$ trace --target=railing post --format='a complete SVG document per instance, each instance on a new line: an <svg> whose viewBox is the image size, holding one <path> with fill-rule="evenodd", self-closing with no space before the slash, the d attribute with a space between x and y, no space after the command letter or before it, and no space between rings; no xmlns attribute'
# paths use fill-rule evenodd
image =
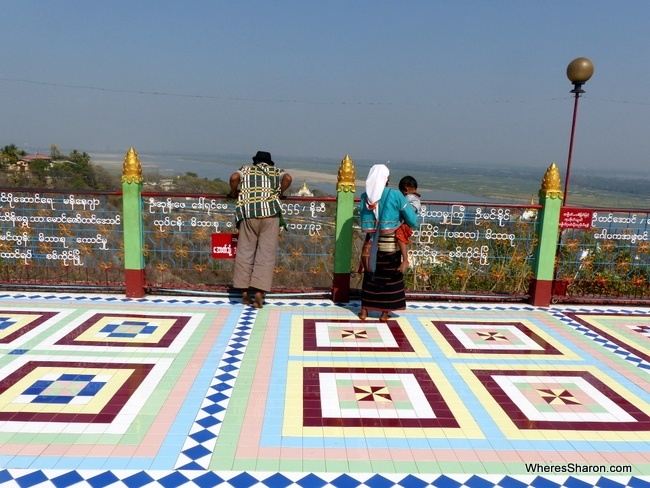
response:
<svg viewBox="0 0 650 488"><path fill-rule="evenodd" d="M347 154L340 164L338 173L337 184L336 227L335 233L333 295L333 302L348 302L350 293L351 256L352 250L353 224L354 195L355 191L355 173L354 164Z"/></svg>
<svg viewBox="0 0 650 488"><path fill-rule="evenodd" d="M563 194L561 190L559 171L554 162L545 173L539 193L539 203L542 207L538 218L537 227L538 242L534 251L533 271L534 276L530 286L530 303L535 306L547 307L551 304L552 287L555 269L555 259L557 248L559 232L560 215L562 204Z"/></svg>
<svg viewBox="0 0 650 488"><path fill-rule="evenodd" d="M141 163L135 150L131 146L124 159L122 180L123 206L123 230L126 296L133 298L140 298L145 296L144 259L143 253L144 239L144 234L142 214L142 200L141 196L143 179Z"/></svg>

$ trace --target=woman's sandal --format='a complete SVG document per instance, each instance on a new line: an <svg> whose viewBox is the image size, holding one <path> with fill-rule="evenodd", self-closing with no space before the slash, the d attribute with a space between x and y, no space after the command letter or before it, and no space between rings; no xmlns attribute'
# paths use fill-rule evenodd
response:
<svg viewBox="0 0 650 488"><path fill-rule="evenodd" d="M362 309L360 313L359 312L358 317L361 321L365 321L367 319L368 315L367 311L366 309Z"/></svg>
<svg viewBox="0 0 650 488"><path fill-rule="evenodd" d="M386 322L391 318L388 312L383 312L379 320L381 321L379 322Z"/></svg>
<svg viewBox="0 0 650 488"><path fill-rule="evenodd" d="M252 304L252 300L251 299L250 294L248 291L244 291L242 294L242 304L246 305L250 305Z"/></svg>

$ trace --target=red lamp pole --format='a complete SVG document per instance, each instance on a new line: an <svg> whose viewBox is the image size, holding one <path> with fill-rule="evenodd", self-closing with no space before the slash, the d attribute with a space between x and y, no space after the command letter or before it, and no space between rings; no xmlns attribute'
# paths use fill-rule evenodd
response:
<svg viewBox="0 0 650 488"><path fill-rule="evenodd" d="M586 92L581 87L593 76L594 67L592 62L586 58L576 58L567 66L567 76L574 86L574 89L570 92L575 94L571 132L570 137L569 148L565 180L563 205L566 205L568 201L568 190L573 149L578 105L578 101L581 94Z"/></svg>
<svg viewBox="0 0 650 488"><path fill-rule="evenodd" d="M568 190L570 175L570 170L571 166L575 131L577 115L578 103L580 93L574 90L571 92L575 91L575 95L573 112L573 116L571 129L567 165L565 179L564 192L563 205L567 205L568 199Z"/></svg>

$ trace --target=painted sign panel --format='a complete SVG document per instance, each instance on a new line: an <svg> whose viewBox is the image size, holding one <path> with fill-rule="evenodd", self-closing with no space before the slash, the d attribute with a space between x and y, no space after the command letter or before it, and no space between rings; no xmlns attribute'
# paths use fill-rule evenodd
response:
<svg viewBox="0 0 650 488"><path fill-rule="evenodd" d="M563 207L561 210L559 227L562 229L590 229L592 226L593 211L587 209L571 208Z"/></svg>
<svg viewBox="0 0 650 488"><path fill-rule="evenodd" d="M238 234L224 233L212 233L212 257L218 259L234 259L236 254L236 250L238 239Z"/></svg>

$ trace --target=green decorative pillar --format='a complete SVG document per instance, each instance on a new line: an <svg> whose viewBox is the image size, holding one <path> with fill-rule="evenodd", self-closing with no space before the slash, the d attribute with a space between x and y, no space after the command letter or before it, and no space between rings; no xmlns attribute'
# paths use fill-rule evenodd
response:
<svg viewBox="0 0 650 488"><path fill-rule="evenodd" d="M335 243L334 258L333 302L349 302L350 288L351 261L353 230L353 218L355 183L355 173L354 164L347 154L339 166L337 185L337 197Z"/></svg>
<svg viewBox="0 0 650 488"><path fill-rule="evenodd" d="M123 231L126 296L132 298L140 298L145 296L144 258L143 254L144 240L144 234L142 214L142 200L141 196L143 179L141 163L135 150L131 146L124 159L122 181L123 205Z"/></svg>
<svg viewBox="0 0 650 488"><path fill-rule="evenodd" d="M551 304L552 288L555 269L555 261L559 232L560 215L562 206L563 194L561 190L559 171L554 162L546 171L542 183L542 187L539 192L539 203L542 207L537 224L538 241L534 253L534 261L533 268L534 276L530 288L530 303L535 306L547 307Z"/></svg>

